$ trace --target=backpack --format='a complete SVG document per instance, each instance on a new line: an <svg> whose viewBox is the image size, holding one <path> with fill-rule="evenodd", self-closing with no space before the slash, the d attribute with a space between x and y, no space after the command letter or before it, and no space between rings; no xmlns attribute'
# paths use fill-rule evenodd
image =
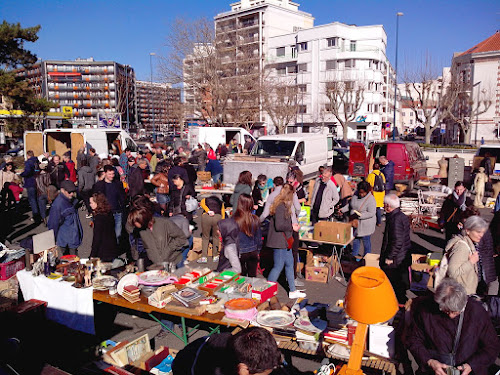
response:
<svg viewBox="0 0 500 375"><path fill-rule="evenodd" d="M373 189L373 191L377 192L381 192L385 191L385 188L383 180L381 175L379 174L375 174L374 184Z"/></svg>
<svg viewBox="0 0 500 375"><path fill-rule="evenodd" d="M436 289L444 278L447 277L447 273L449 264L449 253L450 253L452 249L450 249L444 253L442 258L434 273L434 290ZM468 247L469 245L463 240L460 240L456 242L464 242Z"/></svg>

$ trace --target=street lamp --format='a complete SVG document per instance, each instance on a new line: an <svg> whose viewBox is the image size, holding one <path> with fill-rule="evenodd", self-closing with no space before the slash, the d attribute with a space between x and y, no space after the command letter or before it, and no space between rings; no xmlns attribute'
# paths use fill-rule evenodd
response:
<svg viewBox="0 0 500 375"><path fill-rule="evenodd" d="M129 65L125 65L125 69L126 93L126 109L127 127L127 132L130 133L129 120L129 94L128 77Z"/></svg>
<svg viewBox="0 0 500 375"><path fill-rule="evenodd" d="M478 86L478 93L477 97L478 103L479 106L480 86L480 85L482 81L478 81L480 82L476 82L472 87L471 94L471 118L472 120L473 106L474 108L473 95L473 88L476 86ZM477 138L478 120L478 116L480 115L476 115L475 137L475 145L477 145Z"/></svg>
<svg viewBox="0 0 500 375"><path fill-rule="evenodd" d="M398 45L399 23L399 17L404 15L401 11L396 14L396 39L395 60L395 68L394 89L394 108L393 123L392 140L395 141L396 121L396 115L397 109L396 111L397 101L397 82L398 60Z"/></svg>
<svg viewBox="0 0 500 375"><path fill-rule="evenodd" d="M152 117L153 137L153 141L156 143L157 138L155 126L155 113L154 100L153 93L154 95L153 84L153 68L152 57L156 55L156 53L152 52L148 55L150 55L150 74L151 90L150 97L152 105Z"/></svg>

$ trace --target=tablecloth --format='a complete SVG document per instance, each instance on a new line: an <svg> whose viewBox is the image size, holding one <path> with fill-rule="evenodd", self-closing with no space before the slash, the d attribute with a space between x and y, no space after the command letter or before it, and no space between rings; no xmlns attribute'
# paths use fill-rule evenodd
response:
<svg viewBox="0 0 500 375"><path fill-rule="evenodd" d="M17 277L19 282L21 291L25 300L34 299L42 300L47 302L47 318L75 330L95 335L94 322L93 288L78 289L71 286L73 284L60 279L54 280L49 279L44 276L33 277L31 273L24 270L17 272Z"/></svg>

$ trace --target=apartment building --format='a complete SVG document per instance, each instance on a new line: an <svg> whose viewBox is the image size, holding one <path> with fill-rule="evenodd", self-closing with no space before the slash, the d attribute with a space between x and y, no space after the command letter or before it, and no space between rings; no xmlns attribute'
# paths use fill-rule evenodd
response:
<svg viewBox="0 0 500 375"><path fill-rule="evenodd" d="M135 70L128 65L124 65L111 61L96 61L92 58L71 61L49 60L40 61L28 68L19 70L17 74L26 79L38 95L59 104L58 108L51 109L45 121L44 128L53 128L62 126L85 127L98 127L98 114L105 116L119 114L122 126L131 130L135 129L137 122L135 106ZM63 120L61 113L65 113L67 122Z"/></svg>
<svg viewBox="0 0 500 375"><path fill-rule="evenodd" d="M181 90L178 88L172 88L169 84L153 83L146 81L136 81L137 103L137 110L139 122L142 129L145 129L147 134L154 132L162 132L173 131L179 124L182 119L181 104Z"/></svg>
<svg viewBox="0 0 500 375"><path fill-rule="evenodd" d="M295 122L288 130L294 132L300 131L307 132L321 126L328 126L335 135L342 137L342 126L332 113L327 94L327 86L334 82L342 82L362 89L362 105L348 124L348 138L370 141L384 138L383 124L393 121L393 71L386 55L387 35L382 25L358 26L336 22L329 24L299 30L292 33L270 37L268 41L269 53L265 61L271 78L298 85L297 114ZM269 123L270 119L264 120Z"/></svg>
<svg viewBox="0 0 500 375"><path fill-rule="evenodd" d="M463 108L466 116L470 117L471 134L470 141L477 144L484 138L485 142L498 142L500 122L500 30L493 35L462 53L455 53L452 60L451 74L453 82L460 84L464 92L468 96L466 108ZM449 138L455 142L464 142L464 136L457 124L452 124L447 130ZM479 102L481 105L478 112L483 112L486 103L486 111L476 116L471 111L470 102L473 102L474 112Z"/></svg>

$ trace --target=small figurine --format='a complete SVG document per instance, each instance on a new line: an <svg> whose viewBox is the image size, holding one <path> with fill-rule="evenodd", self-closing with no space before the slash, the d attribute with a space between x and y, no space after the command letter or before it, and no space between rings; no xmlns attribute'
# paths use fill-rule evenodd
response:
<svg viewBox="0 0 500 375"><path fill-rule="evenodd" d="M483 200L485 191L485 185L488 181L489 179L485 172L485 168L483 167L479 167L479 171L476 175L474 182L476 197L475 195L474 206L477 208L484 208Z"/></svg>
<svg viewBox="0 0 500 375"><path fill-rule="evenodd" d="M84 283L85 281L84 287L88 287L92 286L91 276L92 272L90 268L91 267L86 267L84 273Z"/></svg>
<svg viewBox="0 0 500 375"><path fill-rule="evenodd" d="M81 264L79 264L75 274L75 283L72 285L77 288L82 288L84 285L84 266Z"/></svg>

